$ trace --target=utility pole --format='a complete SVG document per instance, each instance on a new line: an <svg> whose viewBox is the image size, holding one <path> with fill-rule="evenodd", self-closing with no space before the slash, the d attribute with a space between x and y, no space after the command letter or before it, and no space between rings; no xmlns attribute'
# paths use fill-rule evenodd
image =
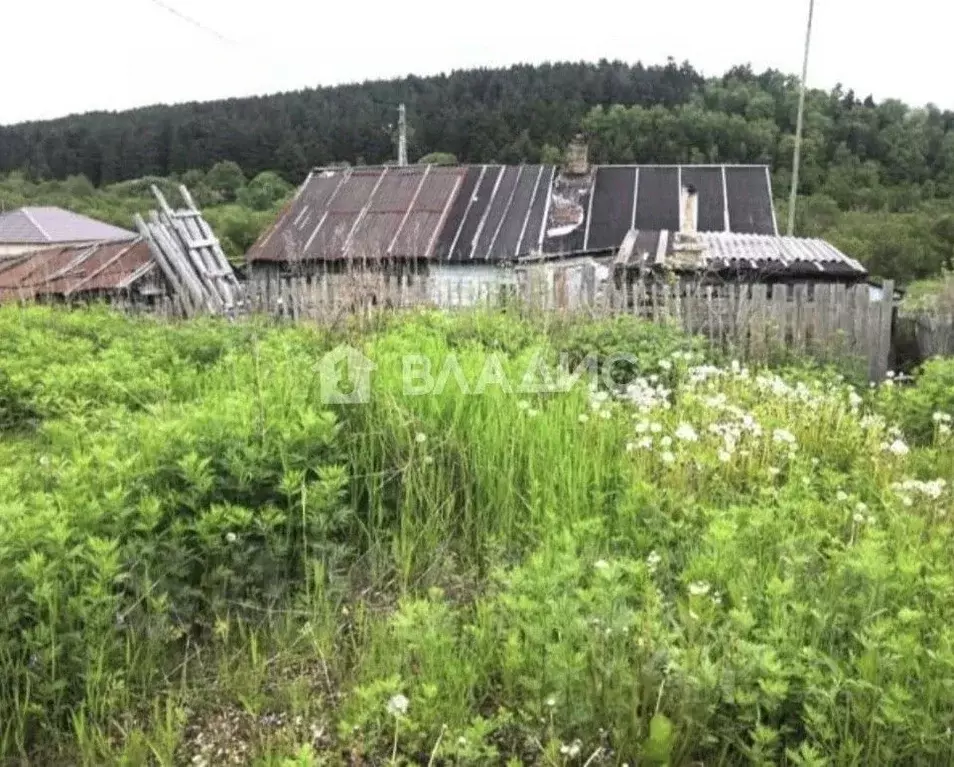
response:
<svg viewBox="0 0 954 767"><path fill-rule="evenodd" d="M794 235L796 207L798 190L801 155L801 145L803 132L809 58L814 9L815 0L809 0L809 11L805 45L795 140L792 180L787 233L790 237Z"/></svg>
<svg viewBox="0 0 954 767"><path fill-rule="evenodd" d="M398 129L399 133L398 154L398 166L404 166L408 165L407 148L407 136L406 113L406 106L402 103L399 107L399 116Z"/></svg>

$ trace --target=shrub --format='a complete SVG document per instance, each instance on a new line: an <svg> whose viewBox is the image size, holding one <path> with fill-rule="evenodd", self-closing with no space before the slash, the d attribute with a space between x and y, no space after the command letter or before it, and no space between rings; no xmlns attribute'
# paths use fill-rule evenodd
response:
<svg viewBox="0 0 954 767"><path fill-rule="evenodd" d="M878 407L890 421L902 427L906 434L923 444L928 444L933 440L940 425L935 418L935 413L954 417L954 358L936 358L925 363L915 375L916 386L899 385L891 381L879 388L876 401Z"/></svg>
<svg viewBox="0 0 954 767"><path fill-rule="evenodd" d="M637 376L659 373L661 361L665 369L672 366L674 355L678 360L687 354L700 355L705 346L702 340L688 337L674 327L657 325L631 316L622 315L598 321L573 320L553 327L550 334L552 344L574 370L589 357L594 357L601 366L609 360L621 360L613 368L613 378L617 384L629 383Z"/></svg>

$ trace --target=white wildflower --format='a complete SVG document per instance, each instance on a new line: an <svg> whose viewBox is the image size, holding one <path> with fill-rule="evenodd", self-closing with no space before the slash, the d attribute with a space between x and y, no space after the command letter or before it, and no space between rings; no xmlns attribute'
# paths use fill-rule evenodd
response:
<svg viewBox="0 0 954 767"><path fill-rule="evenodd" d="M675 436L682 441L694 442L698 441L698 435L694 428L690 425L685 423L681 423L675 432Z"/></svg>
<svg viewBox="0 0 954 767"><path fill-rule="evenodd" d="M860 513L855 513L853 516L853 521L857 524L864 524L865 520L865 516Z"/></svg>
<svg viewBox="0 0 954 767"><path fill-rule="evenodd" d="M650 424L650 432L654 434L658 434L662 432L663 428L661 424L655 422Z"/></svg>
<svg viewBox="0 0 954 767"><path fill-rule="evenodd" d="M609 563L606 561L601 559L594 563L594 568L598 570L605 570L609 568Z"/></svg>
<svg viewBox="0 0 954 767"><path fill-rule="evenodd" d="M689 584L688 590L691 596L705 596L710 592L711 588L710 583L703 581L695 582Z"/></svg>
<svg viewBox="0 0 954 767"><path fill-rule="evenodd" d="M671 464L675 462L675 455L671 452L667 451L661 454L661 460L667 464Z"/></svg>
<svg viewBox="0 0 954 767"><path fill-rule="evenodd" d="M584 413L579 415L578 418L579 423L584 424L588 422L589 420L589 416Z"/></svg>
<svg viewBox="0 0 954 767"><path fill-rule="evenodd" d="M556 705L556 700L555 696L550 695L545 701L545 705L550 708L554 708Z"/></svg>
<svg viewBox="0 0 954 767"><path fill-rule="evenodd" d="M890 452L896 456L903 457L907 455L910 451L906 443L900 439L896 439L886 447L886 451Z"/></svg>
<svg viewBox="0 0 954 767"><path fill-rule="evenodd" d="M530 402L526 400L522 400L518 402L518 408L525 411L530 408Z"/></svg>
<svg viewBox="0 0 954 767"><path fill-rule="evenodd" d="M627 442L625 446L626 453L630 453L636 450L637 446L635 443L631 442Z"/></svg>
<svg viewBox="0 0 954 767"><path fill-rule="evenodd" d="M668 371L672 369L672 363L668 360L663 359L659 363L659 367L664 371Z"/></svg>
<svg viewBox="0 0 954 767"><path fill-rule="evenodd" d="M667 448L671 447L673 443L672 438L668 436L664 436L660 441L662 447Z"/></svg>
<svg viewBox="0 0 954 767"><path fill-rule="evenodd" d="M839 490L836 495L836 499L840 502L844 502L848 500L848 496L843 490Z"/></svg>
<svg viewBox="0 0 954 767"><path fill-rule="evenodd" d="M233 532L228 532L225 537L226 542L230 544L235 543L237 539L237 535Z"/></svg>
<svg viewBox="0 0 954 767"><path fill-rule="evenodd" d="M572 760L578 757L582 749L582 745L579 740L575 740L574 742L568 745L567 744L563 744L560 749L560 753Z"/></svg>
<svg viewBox="0 0 954 767"><path fill-rule="evenodd" d="M868 511L868 507L864 502L860 502L856 504L856 512L860 514L866 514Z"/></svg>
<svg viewBox="0 0 954 767"><path fill-rule="evenodd" d="M732 454L728 451L724 450L720 450L718 453L718 457L721 462L726 463L730 462L732 458Z"/></svg>
<svg viewBox="0 0 954 767"><path fill-rule="evenodd" d="M396 717L406 715L409 705L409 701L407 697L400 693L391 697L388 702L387 707L388 713Z"/></svg>
<svg viewBox="0 0 954 767"><path fill-rule="evenodd" d="M795 445L797 441L795 437L790 431L783 429L776 429L773 433L773 441L777 443L792 445Z"/></svg>
<svg viewBox="0 0 954 767"><path fill-rule="evenodd" d="M601 410L599 414L601 418L605 419L609 419L612 417L612 413L608 410Z"/></svg>
<svg viewBox="0 0 954 767"><path fill-rule="evenodd" d="M433 456L428 455L423 458L423 463L426 465L433 465L435 460Z"/></svg>
<svg viewBox="0 0 954 767"><path fill-rule="evenodd" d="M939 424L938 430L939 434L943 436L949 436L952 432L952 427L945 423Z"/></svg>
<svg viewBox="0 0 954 767"><path fill-rule="evenodd" d="M415 441L419 444L424 444L427 440L427 435L423 433L418 432L415 437Z"/></svg>
<svg viewBox="0 0 954 767"><path fill-rule="evenodd" d="M849 394L849 404L852 409L858 409L864 400L852 389Z"/></svg>
<svg viewBox="0 0 954 767"><path fill-rule="evenodd" d="M652 437L645 437L638 442L637 445L640 449L649 450L652 448Z"/></svg>
<svg viewBox="0 0 954 767"><path fill-rule="evenodd" d="M653 549L647 557L646 562L648 567L651 571L655 571L658 566L661 562L661 556Z"/></svg>
<svg viewBox="0 0 954 767"><path fill-rule="evenodd" d="M774 467L769 467L768 472L769 476L773 478L778 477L781 472L780 468Z"/></svg>
<svg viewBox="0 0 954 767"><path fill-rule="evenodd" d="M635 430L637 434L644 434L648 431L650 427L649 423L645 421L642 421L636 425Z"/></svg>
<svg viewBox="0 0 954 767"><path fill-rule="evenodd" d="M533 418L537 417L540 413L540 411L532 408L527 411L527 415L528 417Z"/></svg>

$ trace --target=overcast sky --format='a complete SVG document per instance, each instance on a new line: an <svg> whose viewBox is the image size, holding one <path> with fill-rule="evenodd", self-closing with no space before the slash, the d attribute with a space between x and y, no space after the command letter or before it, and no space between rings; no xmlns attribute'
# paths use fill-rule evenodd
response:
<svg viewBox="0 0 954 767"><path fill-rule="evenodd" d="M660 64L669 56L688 60L706 75L720 74L733 64L749 62L757 69L769 67L799 73L808 0L554 0L544 3L521 0L483 0L467 3L444 0L340 0L336 2L300 0L4 0L0 15L0 124L99 110L277 92L311 86L513 63L609 58ZM949 50L954 6L942 0L909 0L888 3L869 0L817 0L809 83L827 89L840 82L861 96L898 97L918 106L930 102L954 109ZM175 15L174 9L208 28L208 32Z"/></svg>

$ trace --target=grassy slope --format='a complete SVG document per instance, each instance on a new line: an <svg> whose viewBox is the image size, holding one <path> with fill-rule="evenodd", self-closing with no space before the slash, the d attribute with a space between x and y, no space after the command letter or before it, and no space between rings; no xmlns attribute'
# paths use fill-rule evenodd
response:
<svg viewBox="0 0 954 767"><path fill-rule="evenodd" d="M948 763L954 756L950 734L954 664L951 491L945 484L896 484L954 478L954 452L933 412L954 410L942 368L919 389L874 391L859 409L849 388L818 374L700 370L690 339L628 321L600 327L552 326L500 316L419 314L350 336L264 324L167 326L98 313L0 309L0 680L0 749L42 763L208 763L315 764L409 762L584 764L657 763ZM425 355L435 379L453 351L465 379L475 387L491 351L514 382L537 359L595 348L636 352L648 380L619 399L580 386L561 394L462 393L452 381L440 395L413 397L402 392L402 354ZM371 404L329 412L321 406L314 364L341 339L361 347L377 364ZM903 421L922 441L907 452L872 408Z"/></svg>

